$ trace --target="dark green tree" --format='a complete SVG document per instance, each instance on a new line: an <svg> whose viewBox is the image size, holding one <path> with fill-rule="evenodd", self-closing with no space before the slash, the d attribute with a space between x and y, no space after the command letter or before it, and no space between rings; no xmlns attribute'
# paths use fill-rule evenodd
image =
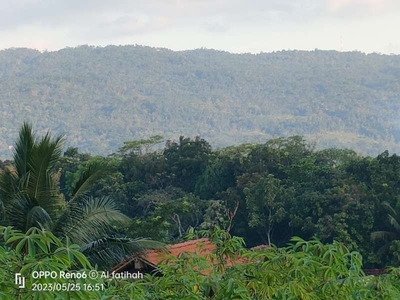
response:
<svg viewBox="0 0 400 300"><path fill-rule="evenodd" d="M246 202L249 213L249 226L258 230L262 237L266 237L269 246L272 244L273 234L276 228L277 224L281 222L286 217L285 202L289 202L294 195L292 189L288 189L282 184L280 180L275 178L271 173L267 177L263 178L250 188L245 188L244 192L246 196Z"/></svg>

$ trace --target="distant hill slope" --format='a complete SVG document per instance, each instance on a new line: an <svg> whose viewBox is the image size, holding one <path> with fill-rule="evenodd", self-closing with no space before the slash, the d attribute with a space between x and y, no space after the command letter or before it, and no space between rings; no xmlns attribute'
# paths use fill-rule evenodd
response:
<svg viewBox="0 0 400 300"><path fill-rule="evenodd" d="M321 147L335 146L352 148L362 153L376 154L386 149L399 152L400 142L400 56L368 55L356 52L342 53L334 51L287 51L265 54L234 54L211 50L199 50L176 52L170 50L137 46L123 46L95 47L83 46L44 53L28 49L13 49L0 51L0 157L10 156L8 146L14 142L19 127L24 120L30 120L36 128L43 130L49 128L58 133L66 132L69 145L78 146L80 150L103 154L112 153L125 141L147 137L157 134L175 139L182 135L190 136L199 135L209 141L216 147L246 142L259 142L271 137L295 135L303 135Z"/></svg>

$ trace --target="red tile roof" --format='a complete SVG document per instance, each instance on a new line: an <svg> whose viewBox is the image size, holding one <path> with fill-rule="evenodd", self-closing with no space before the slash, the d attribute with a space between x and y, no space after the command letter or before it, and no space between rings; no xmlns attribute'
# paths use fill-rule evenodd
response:
<svg viewBox="0 0 400 300"><path fill-rule="evenodd" d="M167 256L167 255L171 255L175 257L179 257L184 253L196 253L201 256L204 257L212 253L215 249L215 245L210 241L206 238L202 238L181 243L177 244L171 245L166 246L166 250L150 250L141 255L135 254L126 260L111 269L111 271L118 272L127 265L131 263L139 257L140 259L145 261L149 264L155 267L161 263ZM231 266L235 263L243 263L247 261L247 260L243 258L239 258L233 262L230 259L227 263L227 266ZM251 249L256 250L262 249L268 247L265 245L261 245Z"/></svg>
<svg viewBox="0 0 400 300"><path fill-rule="evenodd" d="M183 253L196 253L201 256L205 256L212 253L216 246L206 238L201 239L193 240L173 245L169 245L166 247L169 254L175 257L179 257ZM159 250L149 250L142 256L145 260L154 265L158 265L161 261L165 259L166 255L165 256L165 251Z"/></svg>

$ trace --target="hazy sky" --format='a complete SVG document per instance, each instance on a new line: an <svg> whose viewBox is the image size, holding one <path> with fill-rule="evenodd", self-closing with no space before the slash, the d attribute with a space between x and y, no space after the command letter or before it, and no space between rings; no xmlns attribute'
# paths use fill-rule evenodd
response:
<svg viewBox="0 0 400 300"><path fill-rule="evenodd" d="M204 47L237 52L267 52L285 49L328 49L341 50L342 41L344 51L358 50L363 52L400 53L399 29L400 25L400 0L232 0L149 0L145 1L129 0L67 0L63 1L51 0L0 0L0 49L15 47L27 47L42 50L53 50L80 45L139 44L180 50Z"/></svg>

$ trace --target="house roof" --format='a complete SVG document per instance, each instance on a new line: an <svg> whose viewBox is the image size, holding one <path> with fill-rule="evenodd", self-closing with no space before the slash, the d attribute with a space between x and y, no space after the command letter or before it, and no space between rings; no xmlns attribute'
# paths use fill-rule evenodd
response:
<svg viewBox="0 0 400 300"><path fill-rule="evenodd" d="M177 244L167 246L168 255L169 254L175 257L179 257L183 252L190 253L196 253L201 256L205 256L211 253L215 249L215 245L205 238L201 239L193 240ZM146 252L144 258L145 260L154 265L158 265L161 261L165 259L165 252L158 250L151 250Z"/></svg>
<svg viewBox="0 0 400 300"><path fill-rule="evenodd" d="M124 268L132 263L138 259L142 260L154 267L157 267L158 264L165 259L167 255L171 255L175 257L179 257L183 253L196 253L201 256L204 257L212 253L215 248L214 244L206 238L198 239L176 244L166 246L166 250L150 250L142 254L135 254L130 257L114 267L109 272L121 272ZM242 258L238 258L235 262L228 261L227 265L232 265L235 263L244 263L246 260ZM261 245L251 249L262 249L268 246Z"/></svg>
<svg viewBox="0 0 400 300"><path fill-rule="evenodd" d="M130 257L117 265L110 270L112 272L118 272L125 267L133 262L139 258L145 261L149 264L155 267L163 260L166 258L166 254L178 257L184 252L189 253L196 253L202 256L205 256L211 253L215 249L215 245L206 238L202 238L181 243L171 245L167 245L165 250L149 250L142 254L135 253Z"/></svg>

